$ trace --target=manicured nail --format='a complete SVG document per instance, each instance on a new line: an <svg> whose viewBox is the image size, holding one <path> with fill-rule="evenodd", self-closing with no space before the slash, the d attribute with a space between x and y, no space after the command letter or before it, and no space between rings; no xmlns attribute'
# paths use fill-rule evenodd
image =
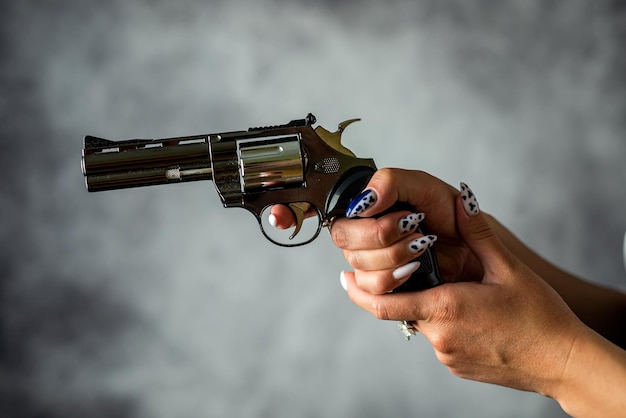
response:
<svg viewBox="0 0 626 418"><path fill-rule="evenodd" d="M423 213L412 213L400 219L398 223L398 228L401 234L404 234L409 232L413 232L424 219L426 215Z"/></svg>
<svg viewBox="0 0 626 418"><path fill-rule="evenodd" d="M362 192L353 199L348 206L346 213L346 218L352 218L358 216L375 203L377 199L376 193L372 189L367 189Z"/></svg>
<svg viewBox="0 0 626 418"><path fill-rule="evenodd" d="M418 253L423 251L429 248L434 244L438 237L434 235L429 235L414 240L409 243L409 251L412 253Z"/></svg>
<svg viewBox="0 0 626 418"><path fill-rule="evenodd" d="M471 189L464 183L460 183L461 191L461 196L463 203L464 209L468 216L474 216L479 214L480 212L479 206L475 196Z"/></svg>
<svg viewBox="0 0 626 418"><path fill-rule="evenodd" d="M347 281L345 276L345 272L343 271L341 271L340 276L340 281L341 285L346 292L347 290Z"/></svg>
<svg viewBox="0 0 626 418"><path fill-rule="evenodd" d="M278 223L277 220L276 216L274 214L270 214L268 218L268 222L271 223L269 224L275 228L277 228Z"/></svg>
<svg viewBox="0 0 626 418"><path fill-rule="evenodd" d="M404 278L408 276L414 272L418 270L421 264L419 261L414 261L396 269L393 271L392 275L394 279L399 280Z"/></svg>

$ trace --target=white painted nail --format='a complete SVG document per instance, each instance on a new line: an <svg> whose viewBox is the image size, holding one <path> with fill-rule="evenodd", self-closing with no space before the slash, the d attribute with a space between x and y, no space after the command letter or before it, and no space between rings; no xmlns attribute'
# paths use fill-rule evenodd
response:
<svg viewBox="0 0 626 418"><path fill-rule="evenodd" d="M475 196L471 189L464 183L460 183L461 191L461 196L463 203L464 209L468 216L474 216L480 213L479 205Z"/></svg>
<svg viewBox="0 0 626 418"><path fill-rule="evenodd" d="M424 219L426 215L423 213L412 213L400 219L398 223L398 228L401 234L404 234L415 231L415 230Z"/></svg>
<svg viewBox="0 0 626 418"><path fill-rule="evenodd" d="M278 223L277 220L276 216L274 214L270 214L268 218L268 222L271 223L269 224L275 228L277 228Z"/></svg>
<svg viewBox="0 0 626 418"><path fill-rule="evenodd" d="M436 235L429 235L414 240L409 243L409 251L415 254L423 251L429 248L434 244L437 239Z"/></svg>
<svg viewBox="0 0 626 418"><path fill-rule="evenodd" d="M346 292L347 290L347 281L345 276L345 272L343 271L341 271L340 277L340 281L341 285Z"/></svg>
<svg viewBox="0 0 626 418"><path fill-rule="evenodd" d="M419 261L415 261L405 265L394 270L392 274L394 278L394 279L399 280L404 278L410 275L414 272L418 270L421 264Z"/></svg>

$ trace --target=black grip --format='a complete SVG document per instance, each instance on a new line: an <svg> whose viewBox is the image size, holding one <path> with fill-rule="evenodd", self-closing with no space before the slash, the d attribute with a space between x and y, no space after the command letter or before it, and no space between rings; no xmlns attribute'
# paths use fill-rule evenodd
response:
<svg viewBox="0 0 626 418"><path fill-rule="evenodd" d="M360 193L367 184L375 171L364 167L347 173L337 182L337 186L329 196L326 207L326 213L330 216L345 216L345 212L351 200ZM434 249L430 248L414 260L421 263L417 271L415 271L407 281L391 292L405 292L422 290L427 289L443 284L439 274L437 261ZM416 209L404 202L396 202L392 207L374 217L379 217L389 213L406 210L412 212ZM425 235L428 233L420 226L416 231Z"/></svg>
<svg viewBox="0 0 626 418"><path fill-rule="evenodd" d="M427 289L435 287L443 283L439 274L435 250L431 247L413 261L420 261L419 269L413 273L409 279L392 291L394 293L415 291ZM378 217L388 213L407 210L410 211L415 211L415 209L405 202L397 202L388 210L376 216ZM424 235L429 235L421 225L415 231Z"/></svg>

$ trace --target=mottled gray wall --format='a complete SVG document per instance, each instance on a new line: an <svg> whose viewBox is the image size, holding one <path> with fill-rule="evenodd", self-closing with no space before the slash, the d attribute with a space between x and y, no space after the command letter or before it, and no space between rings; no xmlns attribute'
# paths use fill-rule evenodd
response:
<svg viewBox="0 0 626 418"><path fill-rule="evenodd" d="M4 176L0 197L1 270L0 415L4 417L453 417L562 417L556 404L537 395L460 380L440 365L423 337L406 344L393 323L379 322L350 304L338 282L339 271L348 267L326 234L309 247L287 250L270 245L261 236L252 217L243 210L223 210L211 184L201 183L92 194L85 192L79 165L81 139L86 133L114 138L162 137L233 130L288 121L313 112L327 129L350 117L364 118L345 133L345 143L359 155L375 157L378 165L425 169L452 183L469 182L483 206L556 263L606 284L625 288L620 246L626 225L624 185L626 181L625 14L621 2L590 0L552 1L389 1L385 2L239 1L23 1L0 4L0 157Z"/></svg>

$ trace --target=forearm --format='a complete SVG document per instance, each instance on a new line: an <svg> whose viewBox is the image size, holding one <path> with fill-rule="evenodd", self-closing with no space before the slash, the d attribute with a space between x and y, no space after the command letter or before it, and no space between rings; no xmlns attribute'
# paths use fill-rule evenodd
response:
<svg viewBox="0 0 626 418"><path fill-rule="evenodd" d="M566 412L575 417L621 417L626 409L626 398L624 394L624 382L626 382L626 352L608 341L589 329L585 329L577 339L569 355L567 366L563 373L560 383L553 393L547 394L556 400Z"/></svg>
<svg viewBox="0 0 626 418"><path fill-rule="evenodd" d="M621 416L626 409L626 400L623 390L626 379L626 352L622 348L626 347L626 333L623 327L626 316L626 295L618 291L609 289L583 280L555 266L533 251L493 217L489 217L490 224L507 248L519 259L553 287L588 328L581 325L579 335L569 353L567 365L562 377L560 385L551 393L546 393L557 401L565 411L575 417L608 417Z"/></svg>
<svg viewBox="0 0 626 418"><path fill-rule="evenodd" d="M494 218L490 216L489 221L492 227L508 249L518 258L527 265L554 288L583 322L605 337L622 347L626 347L626 333L621 325L626 321L626 294L585 281L553 265L533 251L523 243L512 233Z"/></svg>

